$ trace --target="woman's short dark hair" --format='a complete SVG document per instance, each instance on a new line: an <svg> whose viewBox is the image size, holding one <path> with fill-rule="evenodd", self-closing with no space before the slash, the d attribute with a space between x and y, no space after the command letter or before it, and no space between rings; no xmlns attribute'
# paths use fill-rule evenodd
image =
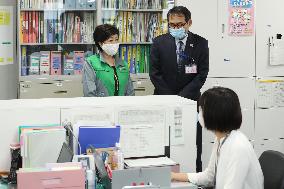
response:
<svg viewBox="0 0 284 189"><path fill-rule="evenodd" d="M241 125L242 121L242 114L239 99L236 93L232 90L228 88L220 87L214 87L204 92L201 96L199 100L199 105L202 109L205 127L209 130L214 131L224 132L228 132L239 129Z"/></svg>
<svg viewBox="0 0 284 189"><path fill-rule="evenodd" d="M185 21L188 22L191 18L191 13L186 7L182 6L176 6L174 7L168 11L167 16L167 18L168 22L169 20L170 15L176 14L179 15L183 15L185 17Z"/></svg>
<svg viewBox="0 0 284 189"><path fill-rule="evenodd" d="M93 34L93 38L96 45L99 50L102 51L101 47L100 47L99 43L102 43L109 39L112 36L116 34L119 35L119 31L115 26L108 24L104 24L96 27L94 32Z"/></svg>

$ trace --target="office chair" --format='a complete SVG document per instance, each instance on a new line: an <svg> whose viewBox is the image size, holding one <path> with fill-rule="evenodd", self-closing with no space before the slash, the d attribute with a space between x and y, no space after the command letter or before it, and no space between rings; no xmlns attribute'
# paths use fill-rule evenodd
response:
<svg viewBox="0 0 284 189"><path fill-rule="evenodd" d="M284 154L281 153L276 151L269 150L264 152L263 152L260 157L259 160L263 173L264 177L264 189L284 189Z"/></svg>

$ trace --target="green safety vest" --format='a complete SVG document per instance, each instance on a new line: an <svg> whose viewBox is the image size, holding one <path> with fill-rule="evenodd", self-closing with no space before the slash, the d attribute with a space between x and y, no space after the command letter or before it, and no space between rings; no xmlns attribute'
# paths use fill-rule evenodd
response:
<svg viewBox="0 0 284 189"><path fill-rule="evenodd" d="M115 88L114 73L114 69L111 67L106 63L102 62L99 55L93 55L89 57L88 56L87 60L91 65L94 70L95 70L96 76L103 84L106 88L109 94L109 96L114 96ZM116 70L119 82L119 90L118 95L121 96L125 96L126 87L128 83L129 77L129 70L126 61L122 61L123 65L119 64L115 64L116 68Z"/></svg>

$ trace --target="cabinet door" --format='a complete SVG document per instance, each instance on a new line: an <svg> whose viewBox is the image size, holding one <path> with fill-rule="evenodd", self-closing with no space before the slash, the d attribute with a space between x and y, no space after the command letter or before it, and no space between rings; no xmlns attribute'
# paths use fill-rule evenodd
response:
<svg viewBox="0 0 284 189"><path fill-rule="evenodd" d="M217 34L217 0L209 0L211 1L205 0L189 0L191 1L185 0L179 0L178 2L177 0L177 5L184 6L188 8L190 10L193 22L191 28L190 26L190 31L199 35L207 39L210 47L216 40ZM211 52L211 47L210 50Z"/></svg>
<svg viewBox="0 0 284 189"><path fill-rule="evenodd" d="M283 22L284 14L283 10L284 4L284 0L271 0L269 1L257 1L257 13L256 28L257 32L256 43L256 76L284 76L284 65L283 60L281 65L273 65L275 66L270 65L269 56L269 47L268 45L269 41L269 37L274 37L275 40L277 34L282 34L282 43L284 46L284 26Z"/></svg>
<svg viewBox="0 0 284 189"><path fill-rule="evenodd" d="M8 20L8 23L0 23L0 43L1 45L0 56L0 100L17 98L17 75L16 52L16 0L1 0L0 3L1 9L1 13L2 21ZM2 12L5 16L6 12L11 16L8 18L2 17ZM11 44L2 45L8 42ZM12 45L12 48L8 47ZM8 29L12 28L11 31ZM10 7L12 7L11 9L10 11Z"/></svg>
<svg viewBox="0 0 284 189"><path fill-rule="evenodd" d="M260 140L256 141L254 147L257 157L261 157L260 156L264 151L271 150L277 151L283 153L284 153L284 140L282 139L275 139L271 140Z"/></svg>
<svg viewBox="0 0 284 189"><path fill-rule="evenodd" d="M229 18L230 14L229 9L229 0L217 0L217 12L216 16L217 28L217 32L216 37L210 46L210 67L209 76L214 77L249 77L255 75L255 38L254 34L250 36L229 36Z"/></svg>
<svg viewBox="0 0 284 189"><path fill-rule="evenodd" d="M217 50L216 49L218 33L217 22L218 9L218 5L217 0L190 0L192 1L184 0L179 0L176 5L185 6L191 11L192 21L192 25L189 30L194 33L199 35L207 39L208 41L210 58L209 67L210 72L214 73L210 70L216 70L217 74L222 72L215 69L219 69L216 67L215 59Z"/></svg>
<svg viewBox="0 0 284 189"><path fill-rule="evenodd" d="M283 130L284 120L283 116L284 114L284 107L277 107L279 108L263 109L256 109L255 114L255 126L256 138L257 140L270 139L279 139L284 138L284 128Z"/></svg>
<svg viewBox="0 0 284 189"><path fill-rule="evenodd" d="M242 122L241 129L240 129L250 140L254 140L254 107L255 85L255 79L251 78L207 78L206 82L201 91L203 92L208 89L213 87L216 86L228 87L236 92L239 98L242 110L243 121ZM203 141L206 142L212 142L212 137L205 136L207 137L203 137Z"/></svg>
<svg viewBox="0 0 284 189"><path fill-rule="evenodd" d="M229 31L229 0L212 0L208 1L204 0L193 0L189 1L183 0L179 0L176 4L185 6L191 11L193 23L190 31L204 37L208 40L209 44L210 56L209 77L249 77L255 75L255 35L242 37L230 36L228 35Z"/></svg>

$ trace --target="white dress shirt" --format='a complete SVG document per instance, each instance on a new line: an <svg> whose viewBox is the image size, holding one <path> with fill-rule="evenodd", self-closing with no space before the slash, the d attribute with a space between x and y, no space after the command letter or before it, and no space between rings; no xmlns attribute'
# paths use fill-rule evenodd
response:
<svg viewBox="0 0 284 189"><path fill-rule="evenodd" d="M248 140L244 134L239 131L232 131L226 139L225 137L220 139L220 145L223 141L225 138L225 141L221 146L217 166L216 182L215 189L264 189L264 180L262 171L260 165L253 148L251 144ZM210 186L214 186L215 178L215 169L217 154L217 149L219 144L216 138L213 149L208 166L205 171L198 173L188 173L188 177L189 181L195 184L209 187Z"/></svg>

